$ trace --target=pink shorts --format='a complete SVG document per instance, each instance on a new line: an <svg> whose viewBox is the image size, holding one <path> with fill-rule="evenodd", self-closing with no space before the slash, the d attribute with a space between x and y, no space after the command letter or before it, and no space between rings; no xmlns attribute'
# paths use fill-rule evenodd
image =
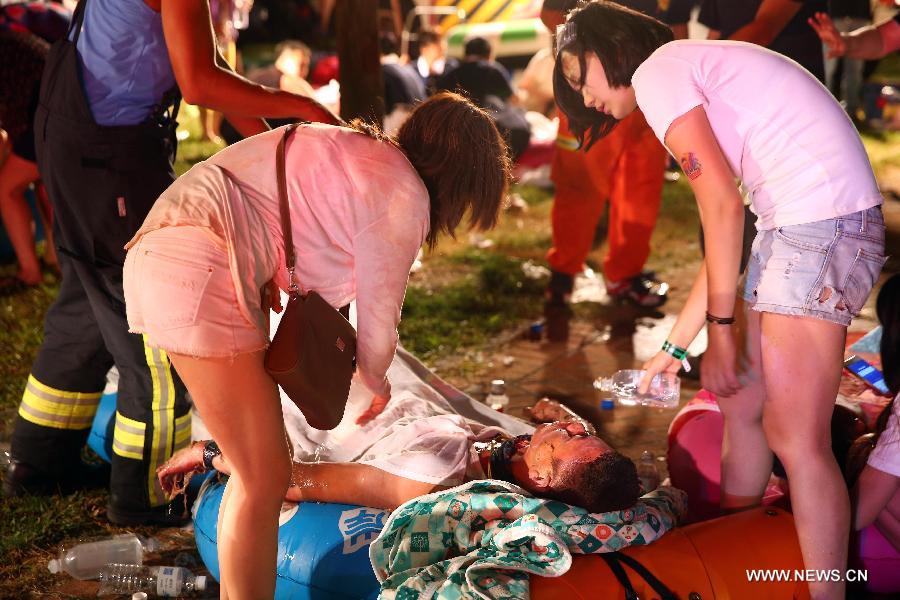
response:
<svg viewBox="0 0 900 600"><path fill-rule="evenodd" d="M145 334L149 345L174 353L204 358L221 357L232 358L236 355L265 349L269 342L266 315L259 299L250 308L256 322L250 323L240 309L224 243L203 227L183 226L162 228L147 233L128 251L124 266L124 291L130 332Z"/></svg>

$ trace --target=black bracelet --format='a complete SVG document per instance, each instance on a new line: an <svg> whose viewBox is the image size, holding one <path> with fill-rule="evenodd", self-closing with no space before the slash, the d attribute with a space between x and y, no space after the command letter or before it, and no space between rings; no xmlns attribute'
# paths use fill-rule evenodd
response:
<svg viewBox="0 0 900 600"><path fill-rule="evenodd" d="M706 312L706 322L711 323L722 325L732 325L735 321L735 317L730 317L726 318L718 317Z"/></svg>
<svg viewBox="0 0 900 600"><path fill-rule="evenodd" d="M215 441L209 440L204 443L203 452L203 463L207 471L208 470L214 470L213 463L214 458L221 455L221 451Z"/></svg>

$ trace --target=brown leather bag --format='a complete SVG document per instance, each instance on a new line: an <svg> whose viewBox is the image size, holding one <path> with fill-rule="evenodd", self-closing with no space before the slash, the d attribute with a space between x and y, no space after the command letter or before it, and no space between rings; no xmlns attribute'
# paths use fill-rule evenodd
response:
<svg viewBox="0 0 900 600"><path fill-rule="evenodd" d="M356 331L342 313L332 307L313 290L302 296L294 279L296 257L292 237L285 169L285 148L287 140L296 128L294 124L287 128L277 148L276 165L281 218L284 238L286 265L290 277L289 298L277 330L265 356L264 368L301 411L311 426L321 430L333 429L341 422L346 405L352 376L355 370L356 344Z"/></svg>

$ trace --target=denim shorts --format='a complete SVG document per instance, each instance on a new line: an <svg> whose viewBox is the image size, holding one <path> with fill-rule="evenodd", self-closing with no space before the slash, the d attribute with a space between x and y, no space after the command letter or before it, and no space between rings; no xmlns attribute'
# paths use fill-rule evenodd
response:
<svg viewBox="0 0 900 600"><path fill-rule="evenodd" d="M855 213L821 221L758 231L752 246L750 258L741 287L741 296L756 311L817 318L847 326L862 308L879 275L885 261L884 250L885 228L881 207L875 206Z"/></svg>
<svg viewBox="0 0 900 600"><path fill-rule="evenodd" d="M237 355L264 349L268 344L267 313L261 308L261 302L250 307L255 322L249 322L240 309L224 242L201 226L162 227L144 234L127 253L124 268L124 288L129 331L146 335L148 345L174 353L206 358L232 358Z"/></svg>

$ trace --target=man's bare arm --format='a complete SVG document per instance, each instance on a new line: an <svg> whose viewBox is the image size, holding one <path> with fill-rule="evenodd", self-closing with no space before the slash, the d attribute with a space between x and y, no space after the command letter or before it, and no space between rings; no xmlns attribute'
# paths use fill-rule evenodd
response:
<svg viewBox="0 0 900 600"><path fill-rule="evenodd" d="M312 501L355 504L377 508L394 509L410 499L442 489L439 485L421 482L394 475L370 465L355 463L293 463L292 474L292 484L287 493L286 499L292 501Z"/></svg>
<svg viewBox="0 0 900 600"><path fill-rule="evenodd" d="M763 0L753 21L744 26L732 34L728 39L749 42L764 46L771 44L784 28L799 11L801 7L801 3L794 0Z"/></svg>
<svg viewBox="0 0 900 600"><path fill-rule="evenodd" d="M309 463L293 462L292 468L291 486L287 489L286 500L294 502L307 501L354 504L378 508L393 509L413 498L445 488L442 486L409 479L394 475L370 465L355 463ZM213 466L220 472L230 475L230 468L223 454L213 459Z"/></svg>

